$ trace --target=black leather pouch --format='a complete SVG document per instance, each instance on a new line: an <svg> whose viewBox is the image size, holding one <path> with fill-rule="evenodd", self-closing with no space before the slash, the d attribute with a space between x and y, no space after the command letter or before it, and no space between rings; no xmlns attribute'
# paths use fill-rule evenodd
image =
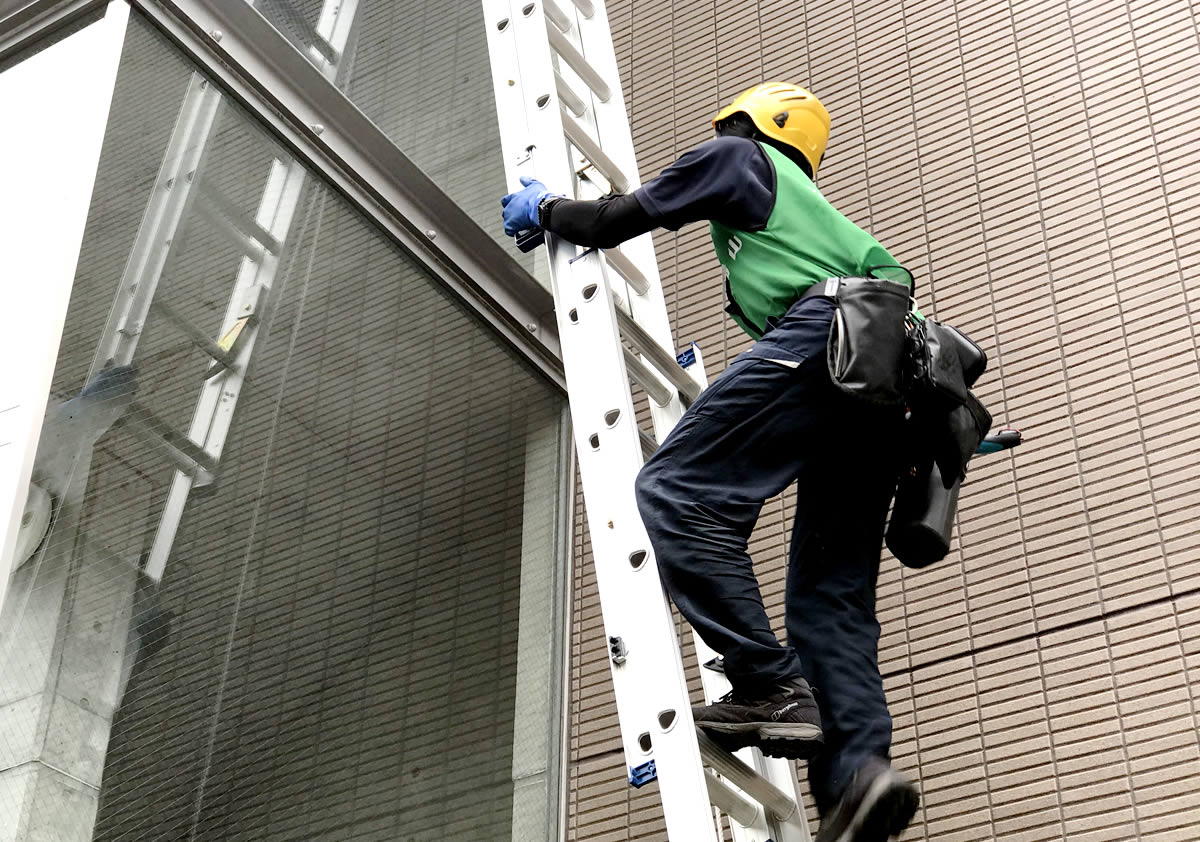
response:
<svg viewBox="0 0 1200 842"><path fill-rule="evenodd" d="M910 308L909 287L890 280L867 278L843 278L827 281L827 294L834 298L836 309L827 346L827 360L831 379L841 390L871 403L885 405L901 405L904 401L903 363L906 356L906 317Z"/></svg>
<svg viewBox="0 0 1200 842"><path fill-rule="evenodd" d="M969 389L986 368L987 358L982 349L957 329L931 319L914 324L907 337L908 347L905 374L905 387L912 401L926 410L949 410L966 402Z"/></svg>
<svg viewBox="0 0 1200 842"><path fill-rule="evenodd" d="M947 413L940 415L932 430L932 451L946 489L964 478L968 462L991 427L992 417L985 407L972 393L968 392L965 402Z"/></svg>

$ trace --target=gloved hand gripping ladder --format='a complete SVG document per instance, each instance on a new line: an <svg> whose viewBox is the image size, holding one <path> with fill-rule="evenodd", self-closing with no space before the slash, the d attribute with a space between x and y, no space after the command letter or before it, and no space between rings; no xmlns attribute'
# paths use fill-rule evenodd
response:
<svg viewBox="0 0 1200 842"><path fill-rule="evenodd" d="M681 358L691 373L676 362L650 235L644 235L608 251L583 250L548 233L545 238L580 469L625 756L634 787L657 777L669 836L675 842L717 842L713 804L730 817L735 842L809 842L792 764L744 749L739 760L696 733L675 627L634 497L634 482L646 450L663 440L704 384L702 361L694 346ZM552 192L582 198L637 188L637 169L605 10L598 0L573 0L568 7L551 0L483 0L506 179L514 190L521 175L537 176ZM630 376L648 393L654 432L650 438L636 424ZM711 701L729 688L722 674L702 670L706 698ZM696 639L699 660L708 661L715 654ZM610 268L621 290L612 289Z"/></svg>

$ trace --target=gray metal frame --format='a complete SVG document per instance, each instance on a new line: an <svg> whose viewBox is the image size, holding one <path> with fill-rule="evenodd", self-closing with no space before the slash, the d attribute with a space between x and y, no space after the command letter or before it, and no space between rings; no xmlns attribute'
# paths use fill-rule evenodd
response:
<svg viewBox="0 0 1200 842"><path fill-rule="evenodd" d="M7 63L21 56L25 49L36 44L41 49L102 16L107 3L102 0L0 0L0 72L6 67Z"/></svg>

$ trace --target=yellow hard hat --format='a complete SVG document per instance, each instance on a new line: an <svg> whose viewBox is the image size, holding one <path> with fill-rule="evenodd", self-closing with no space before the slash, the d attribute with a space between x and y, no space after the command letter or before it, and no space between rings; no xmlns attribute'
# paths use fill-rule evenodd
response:
<svg viewBox="0 0 1200 842"><path fill-rule="evenodd" d="M745 113L762 134L798 150L809 163L814 177L828 141L831 123L829 114L818 98L809 91L793 84L773 82L760 85L743 92L729 105L720 111L713 120L714 125L738 112Z"/></svg>

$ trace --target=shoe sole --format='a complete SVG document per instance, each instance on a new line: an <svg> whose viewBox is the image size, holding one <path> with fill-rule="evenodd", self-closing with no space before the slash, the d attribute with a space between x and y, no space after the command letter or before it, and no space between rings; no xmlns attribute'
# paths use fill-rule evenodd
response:
<svg viewBox="0 0 1200 842"><path fill-rule="evenodd" d="M752 723L705 723L697 724L712 736L723 747L731 751L750 746L756 746L767 756L794 759L808 759L818 754L823 745L823 735L820 726L803 723L778 723L774 724Z"/></svg>
<svg viewBox="0 0 1200 842"><path fill-rule="evenodd" d="M887 842L892 837L898 836L908 827L919 805L919 797L914 787L893 771L881 775L874 781L864 796L849 825L832 842Z"/></svg>

